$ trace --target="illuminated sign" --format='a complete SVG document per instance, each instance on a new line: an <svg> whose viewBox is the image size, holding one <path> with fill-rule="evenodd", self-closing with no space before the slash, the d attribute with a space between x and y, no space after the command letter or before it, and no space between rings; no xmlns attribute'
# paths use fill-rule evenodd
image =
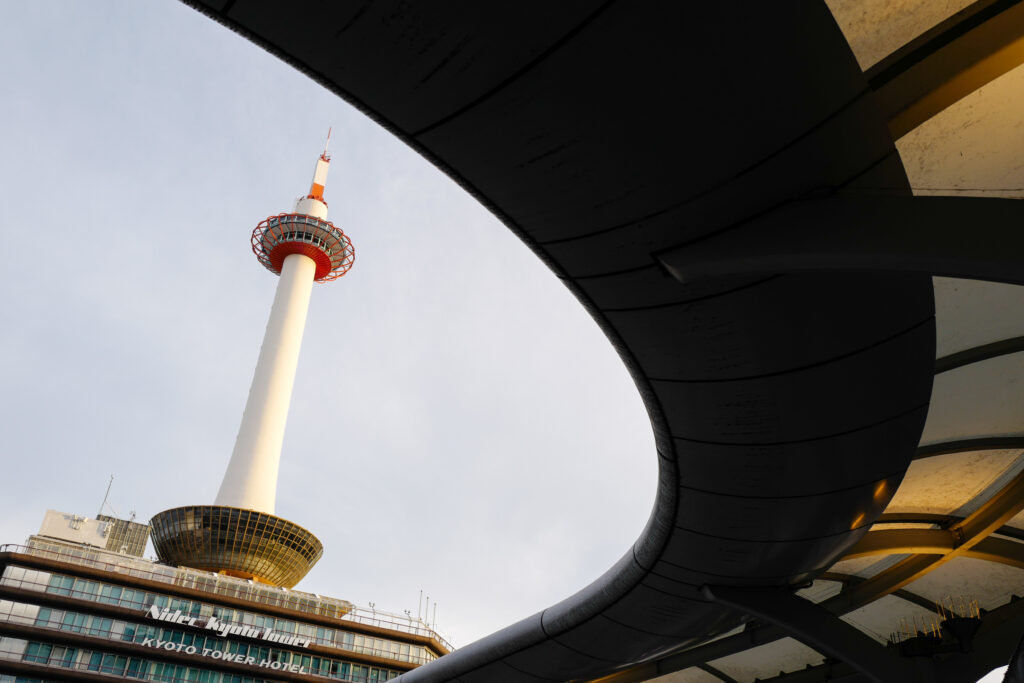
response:
<svg viewBox="0 0 1024 683"><path fill-rule="evenodd" d="M161 609L154 603L145 615L152 619L173 624L177 624L216 631L221 637L236 636L261 640L284 646L305 647L309 646L311 639L280 633L270 628L259 628L242 624L227 622L212 616L204 622L200 621L197 617L190 617L179 610L171 611L166 608ZM224 653L223 658L227 658L229 653ZM164 645L154 645L159 648ZM164 641L153 641L160 643Z"/></svg>

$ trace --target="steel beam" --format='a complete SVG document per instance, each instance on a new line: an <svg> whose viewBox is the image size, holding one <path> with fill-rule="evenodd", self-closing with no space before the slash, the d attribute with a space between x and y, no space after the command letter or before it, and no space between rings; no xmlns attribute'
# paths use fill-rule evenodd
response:
<svg viewBox="0 0 1024 683"><path fill-rule="evenodd" d="M1016 436L1002 436L998 437L985 437L942 442L918 447L913 459L920 459L940 455L973 451L1017 449L1024 448L1024 437Z"/></svg>
<svg viewBox="0 0 1024 683"><path fill-rule="evenodd" d="M868 532L844 557L844 559L853 559L865 556L899 554L924 554L941 555L951 552L956 546L955 536L949 530L937 529L889 529Z"/></svg>
<svg viewBox="0 0 1024 683"><path fill-rule="evenodd" d="M1005 355L1016 353L1024 351L1024 335L1002 340L974 347L936 359L935 368L935 373L938 374L974 363Z"/></svg>
<svg viewBox="0 0 1024 683"><path fill-rule="evenodd" d="M780 627L795 638L820 652L846 663L875 683L902 683L919 679L911 663L896 656L858 629L842 620L826 609L783 588L756 588L721 586L704 586L702 592L706 598L731 607L742 613L757 617Z"/></svg>
<svg viewBox="0 0 1024 683"><path fill-rule="evenodd" d="M868 681L866 677L857 672L845 663L828 661L816 666L809 666L802 670L783 674L767 679L759 679L757 683L826 683L862 683Z"/></svg>
<svg viewBox="0 0 1024 683"><path fill-rule="evenodd" d="M709 237L652 254L673 277L685 283L707 278L761 275L792 272L875 271L908 272L1020 284L1024 284L1024 229L1024 202L1000 198L954 197L837 197L795 201L742 224L727 228Z"/></svg>
<svg viewBox="0 0 1024 683"><path fill-rule="evenodd" d="M702 664L696 667L726 683L739 683L738 681L720 670L707 664Z"/></svg>
<svg viewBox="0 0 1024 683"><path fill-rule="evenodd" d="M874 531L870 532L844 556L844 560L874 555L907 554L940 555L950 555L956 548L957 537L955 533L947 530L913 529L899 529ZM1024 569L1024 543L1000 538L985 538L969 548L957 553L957 556L979 559Z"/></svg>
<svg viewBox="0 0 1024 683"><path fill-rule="evenodd" d="M944 109L1024 62L1024 4L1019 0L979 0L907 44L866 71L866 75L886 116L894 139L898 139Z"/></svg>
<svg viewBox="0 0 1024 683"><path fill-rule="evenodd" d="M1024 627L1024 600L1016 599L983 615L980 628L972 641L973 648L970 653L956 652L946 653L941 666L936 669L936 678L942 683L961 683L965 681L975 681L991 670L1007 663L1007 652L1019 641L1018 650L1009 660L1016 663L1016 658L1024 656L1024 640L1017 641ZM817 666L767 679L761 679L761 683L814 683L828 681L841 681L851 683L859 678L848 677L848 668L841 664L827 662ZM1024 683L1024 659L1020 659L1021 679L1007 678L1007 683Z"/></svg>
<svg viewBox="0 0 1024 683"><path fill-rule="evenodd" d="M1024 570L1024 544L1010 540L990 537L981 541L965 553L966 557L1004 564Z"/></svg>
<svg viewBox="0 0 1024 683"><path fill-rule="evenodd" d="M844 613L899 589L955 558L963 556L1024 508L1024 473L1020 473L971 515L950 527L949 532L957 538L955 547L942 554L921 554L913 555L860 584L822 603L832 611Z"/></svg>
<svg viewBox="0 0 1024 683"><path fill-rule="evenodd" d="M921 607L927 610L938 613L940 608L938 604L924 597L910 591L903 589L899 589L890 594L894 596ZM832 572L826 572L817 578L826 581L835 581L843 584L844 588L850 586L860 584L868 579L854 575L843 574Z"/></svg>
<svg viewBox="0 0 1024 683"><path fill-rule="evenodd" d="M922 513L912 512L910 513L884 513L876 520L875 524L894 523L906 524L911 523L932 524L943 528L947 528L951 525L962 520L962 516L931 513Z"/></svg>

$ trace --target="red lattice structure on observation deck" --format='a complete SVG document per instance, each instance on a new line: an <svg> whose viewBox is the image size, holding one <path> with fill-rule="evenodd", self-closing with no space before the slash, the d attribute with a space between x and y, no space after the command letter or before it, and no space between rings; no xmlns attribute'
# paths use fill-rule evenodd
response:
<svg viewBox="0 0 1024 683"><path fill-rule="evenodd" d="M252 233L251 242L253 251L262 265L279 276L286 256L293 254L302 254L312 259L316 264L314 280L320 282L334 280L341 277L352 267L354 260L354 249L349 238L329 221L304 214L290 213L270 217L259 223Z"/></svg>

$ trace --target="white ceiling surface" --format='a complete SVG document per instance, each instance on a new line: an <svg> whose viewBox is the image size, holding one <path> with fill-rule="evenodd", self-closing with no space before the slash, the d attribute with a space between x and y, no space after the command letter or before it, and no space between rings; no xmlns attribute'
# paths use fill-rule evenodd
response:
<svg viewBox="0 0 1024 683"><path fill-rule="evenodd" d="M941 358L965 350L1008 339L1024 336L1024 287L1020 286L943 277L934 277L933 281L935 294L937 338L936 357ZM1008 314L1008 312L1019 312L1022 314Z"/></svg>
<svg viewBox="0 0 1024 683"><path fill-rule="evenodd" d="M798 595L815 603L821 602L838 594L842 588L842 584L837 581L815 580L809 588L798 590Z"/></svg>
<svg viewBox="0 0 1024 683"><path fill-rule="evenodd" d="M694 667L664 675L653 679L648 679L649 681L657 683L721 683L721 679L700 669Z"/></svg>
<svg viewBox="0 0 1024 683"><path fill-rule="evenodd" d="M757 647L720 659L707 662L714 668L743 683L757 679L764 679L776 676L783 672L788 673L823 663L824 659L822 655L798 641L791 638L785 638L769 644Z"/></svg>
<svg viewBox="0 0 1024 683"><path fill-rule="evenodd" d="M954 603L961 597L968 600L976 600L982 609L991 610L1006 604L1014 594L1024 594L1024 570L1009 566L972 558L955 558L908 585L905 590L935 602L948 606L948 600L953 599Z"/></svg>
<svg viewBox="0 0 1024 683"><path fill-rule="evenodd" d="M936 622L939 617L936 613L894 595L886 595L880 599L842 616L841 619L852 625L884 645L893 634L903 630L906 623L919 625L922 629Z"/></svg>
<svg viewBox="0 0 1024 683"><path fill-rule="evenodd" d="M936 375L927 420L921 440L922 446L955 440L996 436L1024 436L1024 403L1021 398L1024 387L1024 351L977 362Z"/></svg>

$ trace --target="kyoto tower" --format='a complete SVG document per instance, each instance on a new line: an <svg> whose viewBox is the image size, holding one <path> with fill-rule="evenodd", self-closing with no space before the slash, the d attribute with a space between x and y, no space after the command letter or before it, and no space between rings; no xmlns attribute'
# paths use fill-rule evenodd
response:
<svg viewBox="0 0 1024 683"><path fill-rule="evenodd" d="M251 248L261 264L280 277L235 446L214 505L178 507L159 513L151 519L153 541L159 559L167 564L207 570L290 588L303 578L322 555L323 545L312 533L294 523L274 515L278 471L286 421L313 282L331 281L344 275L353 265L354 251L346 234L327 220L328 207L323 195L330 160L326 145L316 164L309 193L297 200L293 211L266 218L252 231Z"/></svg>

